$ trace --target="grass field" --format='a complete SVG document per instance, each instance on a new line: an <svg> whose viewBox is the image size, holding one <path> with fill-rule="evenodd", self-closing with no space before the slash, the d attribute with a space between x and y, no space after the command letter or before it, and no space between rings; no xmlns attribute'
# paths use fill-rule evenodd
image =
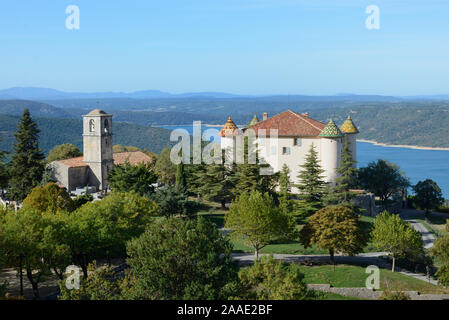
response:
<svg viewBox="0 0 449 320"><path fill-rule="evenodd" d="M330 284L334 287L365 287L365 282L368 275L365 271L365 267L349 265L337 265L334 272L332 265L325 265L321 266L314 266L310 267L306 266L301 266L301 270L305 276L305 282L308 284ZM424 294L434 294L449 293L449 290L443 288L418 279L413 278L397 272L394 273L385 269L380 269L380 290L384 290L387 289L395 291L418 291Z"/></svg>
<svg viewBox="0 0 449 320"><path fill-rule="evenodd" d="M289 241L291 242L273 243L261 249L261 253L297 254L311 255L314 254L327 254L328 250L321 250L314 246L306 249L299 241ZM206 211L199 212L198 215L205 217L217 225L218 229L224 227L225 222L224 217L227 211L220 208L218 204L208 202L210 209ZM234 245L234 251L237 252L252 253L253 249L245 243L245 238L240 238L231 240ZM374 217L362 216L361 218L363 231L369 234L373 223ZM369 243L364 247L364 252L374 252L379 251ZM297 224L298 229L302 229L302 224ZM302 223L304 221L298 220Z"/></svg>

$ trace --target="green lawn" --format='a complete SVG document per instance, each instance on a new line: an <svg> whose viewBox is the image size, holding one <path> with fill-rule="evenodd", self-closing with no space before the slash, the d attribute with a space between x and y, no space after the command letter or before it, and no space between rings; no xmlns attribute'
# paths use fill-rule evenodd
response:
<svg viewBox="0 0 449 320"><path fill-rule="evenodd" d="M365 267L349 265L337 265L334 272L332 265L325 265L321 266L315 266L309 267L305 266L301 266L301 270L305 276L305 282L308 284L330 284L334 287L365 287L365 281L368 276L365 272ZM380 290L388 289L394 291L418 291L422 293L436 294L445 293L449 293L449 290L443 288L396 272L394 273L385 269L380 269Z"/></svg>
<svg viewBox="0 0 449 320"><path fill-rule="evenodd" d="M316 254L328 254L328 250L321 250L314 246L306 249L299 241L289 241L291 242L273 243L261 249L261 253L297 254L311 255ZM224 227L224 218L226 211L219 208L218 204L208 203L210 210L198 212L198 215L205 217L217 225L218 229ZM234 251L239 252L252 253L253 249L245 243L244 238L240 238L231 240L234 245ZM371 229L374 219L373 217L361 216L362 226L364 232L368 233ZM374 252L379 251L369 242L364 249L364 252ZM302 224L297 224L298 229L302 229ZM304 223L301 219L297 221Z"/></svg>

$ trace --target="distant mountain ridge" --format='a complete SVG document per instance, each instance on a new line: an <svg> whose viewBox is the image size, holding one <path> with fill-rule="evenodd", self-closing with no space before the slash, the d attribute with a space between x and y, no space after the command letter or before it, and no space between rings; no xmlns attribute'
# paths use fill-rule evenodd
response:
<svg viewBox="0 0 449 320"><path fill-rule="evenodd" d="M13 87L6 89L0 90L0 99L50 100L77 99L103 99L118 98L141 99L185 98L213 98L218 99L249 98L258 99L262 98L289 97L293 99L302 99L306 101L345 100L347 99L359 101L383 101L419 99L440 100L449 100L449 94L431 95L401 96L392 96L365 94L339 93L332 95L304 95L298 94L286 95L272 94L260 95L236 94L221 92L189 92L177 94L170 93L157 90L143 90L131 92L94 92L90 93L84 92L66 92L50 88L32 87Z"/></svg>
<svg viewBox="0 0 449 320"><path fill-rule="evenodd" d="M7 89L0 90L0 99L15 99L38 100L78 99L97 99L120 98L145 99L176 98L200 97L223 98L241 97L244 95L240 95L218 92L190 92L179 94L175 94L164 92L157 90L144 90L127 93L123 92L95 92L91 93L79 92L66 92L50 88L28 87L15 87Z"/></svg>

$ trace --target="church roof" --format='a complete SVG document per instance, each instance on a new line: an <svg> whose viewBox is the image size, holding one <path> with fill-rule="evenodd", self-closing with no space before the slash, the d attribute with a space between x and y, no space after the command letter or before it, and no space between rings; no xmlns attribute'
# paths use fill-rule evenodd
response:
<svg viewBox="0 0 449 320"><path fill-rule="evenodd" d="M266 131L266 136L270 136L270 129L278 129L278 136L296 136L315 137L319 135L326 126L325 124L311 118L306 114L301 114L288 110L287 110L252 126L251 129L255 130L257 135L261 129Z"/></svg>
<svg viewBox="0 0 449 320"><path fill-rule="evenodd" d="M355 134L359 133L359 131L353 122L350 116L348 116L348 117L341 127L340 128L341 131L346 134Z"/></svg>
<svg viewBox="0 0 449 320"><path fill-rule="evenodd" d="M146 164L151 162L152 158L143 152L141 151L135 151L133 152L119 152L113 154L114 164L119 165L126 163L128 161L132 166L137 165L143 162ZM56 161L70 168L83 167L89 166L83 160L83 156L62 160Z"/></svg>
<svg viewBox="0 0 449 320"><path fill-rule="evenodd" d="M328 124L322 131L319 135L320 137L331 138L338 138L343 137L343 135L339 128L336 126L333 120L330 120L330 122Z"/></svg>
<svg viewBox="0 0 449 320"><path fill-rule="evenodd" d="M239 134L239 130L238 128L233 121L230 116L229 117L226 123L221 130L219 134L222 137L226 136L237 135Z"/></svg>
<svg viewBox="0 0 449 320"><path fill-rule="evenodd" d="M78 157L74 158L59 160L56 161L70 168L80 167L84 167L89 166L84 162L83 161L83 156Z"/></svg>
<svg viewBox="0 0 449 320"><path fill-rule="evenodd" d="M114 162L115 165L119 165L128 162L132 165L137 165L143 162L143 163L147 164L151 162L152 161L152 157L141 151L135 151L133 152L121 152L115 153L113 154Z"/></svg>
<svg viewBox="0 0 449 320"><path fill-rule="evenodd" d="M91 111L88 115L89 116L94 116L105 115L109 115L104 111L99 109L95 109Z"/></svg>

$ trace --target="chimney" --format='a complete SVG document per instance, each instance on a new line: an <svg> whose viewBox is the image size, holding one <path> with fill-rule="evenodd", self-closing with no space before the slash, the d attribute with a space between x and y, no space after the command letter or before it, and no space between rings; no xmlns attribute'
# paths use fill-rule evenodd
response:
<svg viewBox="0 0 449 320"><path fill-rule="evenodd" d="M265 112L263 114L263 121L267 120L268 118L268 114L269 113Z"/></svg>

